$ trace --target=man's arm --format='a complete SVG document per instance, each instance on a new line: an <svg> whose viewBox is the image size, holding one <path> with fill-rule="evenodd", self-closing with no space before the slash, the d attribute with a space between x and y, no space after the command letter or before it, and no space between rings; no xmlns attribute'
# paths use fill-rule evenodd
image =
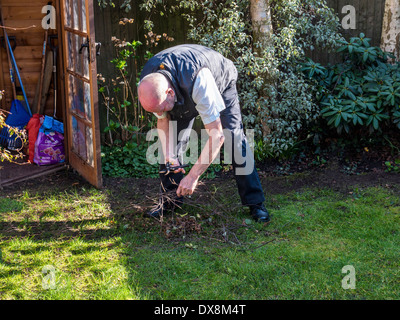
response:
<svg viewBox="0 0 400 320"><path fill-rule="evenodd" d="M209 137L204 148L201 153L199 158L186 177L182 179L177 190L177 195L191 195L194 191L197 185L199 177L202 175L217 156L224 142L223 130L219 115L222 110L225 109L225 104L219 91L214 78L211 72L208 68L204 68L199 71L194 84L192 96L193 100L196 104L196 108L201 117Z"/></svg>
<svg viewBox="0 0 400 320"><path fill-rule="evenodd" d="M177 190L177 195L180 196L187 195L191 195L194 191L197 185L198 181L200 177L206 170L218 155L222 146L224 142L224 137L223 130L220 118L216 118L218 119L208 124L205 124L205 128L209 136L209 137L201 153L199 158L193 166L186 177L183 178L180 183Z"/></svg>
<svg viewBox="0 0 400 320"><path fill-rule="evenodd" d="M159 138L161 142L162 147L162 151L164 156L163 162L165 163L167 161L165 160L169 158L169 152L168 152L170 148L169 145L169 116L166 117L162 119L157 119L157 129Z"/></svg>
<svg viewBox="0 0 400 320"><path fill-rule="evenodd" d="M163 155L164 155L164 158L162 163L166 164L167 162L171 162L174 166L179 164L178 160L175 155L173 149L173 145L170 144L169 133L169 128L170 116L167 112L167 116L163 118L159 118L157 121L157 129L159 138L161 142ZM179 169L174 172L181 172L185 173L185 170L182 168Z"/></svg>

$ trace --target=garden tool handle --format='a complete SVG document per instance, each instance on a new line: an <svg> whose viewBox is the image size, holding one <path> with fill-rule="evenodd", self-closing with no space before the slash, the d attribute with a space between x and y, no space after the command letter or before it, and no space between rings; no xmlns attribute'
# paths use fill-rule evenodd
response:
<svg viewBox="0 0 400 320"><path fill-rule="evenodd" d="M168 163L167 161L165 170L158 171L160 172L158 173L162 173L166 175L167 175L171 172L174 172L179 169L182 168L188 167L188 164L175 166L170 166L172 165L169 161Z"/></svg>

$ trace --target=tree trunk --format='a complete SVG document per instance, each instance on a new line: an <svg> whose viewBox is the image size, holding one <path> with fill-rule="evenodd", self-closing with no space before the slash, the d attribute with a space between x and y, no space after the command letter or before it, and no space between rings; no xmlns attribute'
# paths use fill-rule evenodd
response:
<svg viewBox="0 0 400 320"><path fill-rule="evenodd" d="M255 44L254 49L255 53L260 57L264 57L266 52L270 51L270 50L273 45L272 40L273 30L271 16L270 3L269 5L270 0L250 0L250 14L252 22L253 42ZM271 130L267 123L267 117L262 115L261 120L261 125L264 138L271 132ZM265 83L273 83L274 81L267 71L264 78Z"/></svg>
<svg viewBox="0 0 400 320"><path fill-rule="evenodd" d="M381 50L394 54L398 61L400 57L400 6L400 0L385 0L385 9L383 23L382 27L381 46Z"/></svg>
<svg viewBox="0 0 400 320"><path fill-rule="evenodd" d="M254 43L259 43L262 45L256 49L260 55L262 48L265 48L271 44L271 37L273 32L270 9L269 0L250 0L250 13L252 21L252 25L253 33Z"/></svg>

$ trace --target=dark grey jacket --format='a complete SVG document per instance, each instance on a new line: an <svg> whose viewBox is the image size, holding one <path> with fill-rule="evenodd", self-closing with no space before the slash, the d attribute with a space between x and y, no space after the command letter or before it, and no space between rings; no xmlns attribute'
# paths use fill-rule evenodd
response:
<svg viewBox="0 0 400 320"><path fill-rule="evenodd" d="M226 58L219 53L209 48L199 45L185 44L172 47L164 50L158 53L149 60L144 67L141 74L141 79L145 76L151 73L158 72L166 76L170 81L174 89L177 99L174 107L170 112L172 120L185 119L191 119L199 114L194 106L196 105L192 98L192 93L195 80L198 73L202 68L208 68L213 75L220 93L223 94L225 90L232 82L237 80L237 71L232 61Z"/></svg>

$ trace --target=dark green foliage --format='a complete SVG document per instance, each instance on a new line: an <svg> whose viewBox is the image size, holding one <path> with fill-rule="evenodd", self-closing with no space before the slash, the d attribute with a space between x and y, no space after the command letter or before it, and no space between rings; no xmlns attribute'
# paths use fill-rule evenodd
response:
<svg viewBox="0 0 400 320"><path fill-rule="evenodd" d="M389 172L393 172L400 173L400 158L393 161L387 161L385 162L386 170L384 171Z"/></svg>
<svg viewBox="0 0 400 320"><path fill-rule="evenodd" d="M336 128L339 135L343 132L350 134L370 134L388 129L394 125L400 128L400 63L396 61L390 64L389 60L392 56L384 52L378 47L371 47L367 38L361 33L359 37L354 37L347 41L342 41L342 46L337 50L343 54L343 62L335 65L329 65L325 67L308 59L302 69L309 79L314 79L319 83L318 98L322 107L321 114L329 126Z"/></svg>
<svg viewBox="0 0 400 320"><path fill-rule="evenodd" d="M102 146L102 171L105 176L118 177L136 177L141 178L148 177L155 178L159 176L159 165L157 164L152 165L147 161L146 154L149 144L154 144L154 142L143 142L139 144L132 141L122 145L120 141L116 140L112 146ZM229 170L229 165L219 164L211 164L201 177L207 179L213 179L222 170L224 171ZM189 171L193 164L189 164L187 171Z"/></svg>
<svg viewBox="0 0 400 320"><path fill-rule="evenodd" d="M138 145L136 142L131 141L122 146L115 144L112 146L102 146L102 166L103 174L107 176L118 177L139 177L141 178L147 176L154 177L158 177L158 165L150 165L146 159L147 143L142 143Z"/></svg>

